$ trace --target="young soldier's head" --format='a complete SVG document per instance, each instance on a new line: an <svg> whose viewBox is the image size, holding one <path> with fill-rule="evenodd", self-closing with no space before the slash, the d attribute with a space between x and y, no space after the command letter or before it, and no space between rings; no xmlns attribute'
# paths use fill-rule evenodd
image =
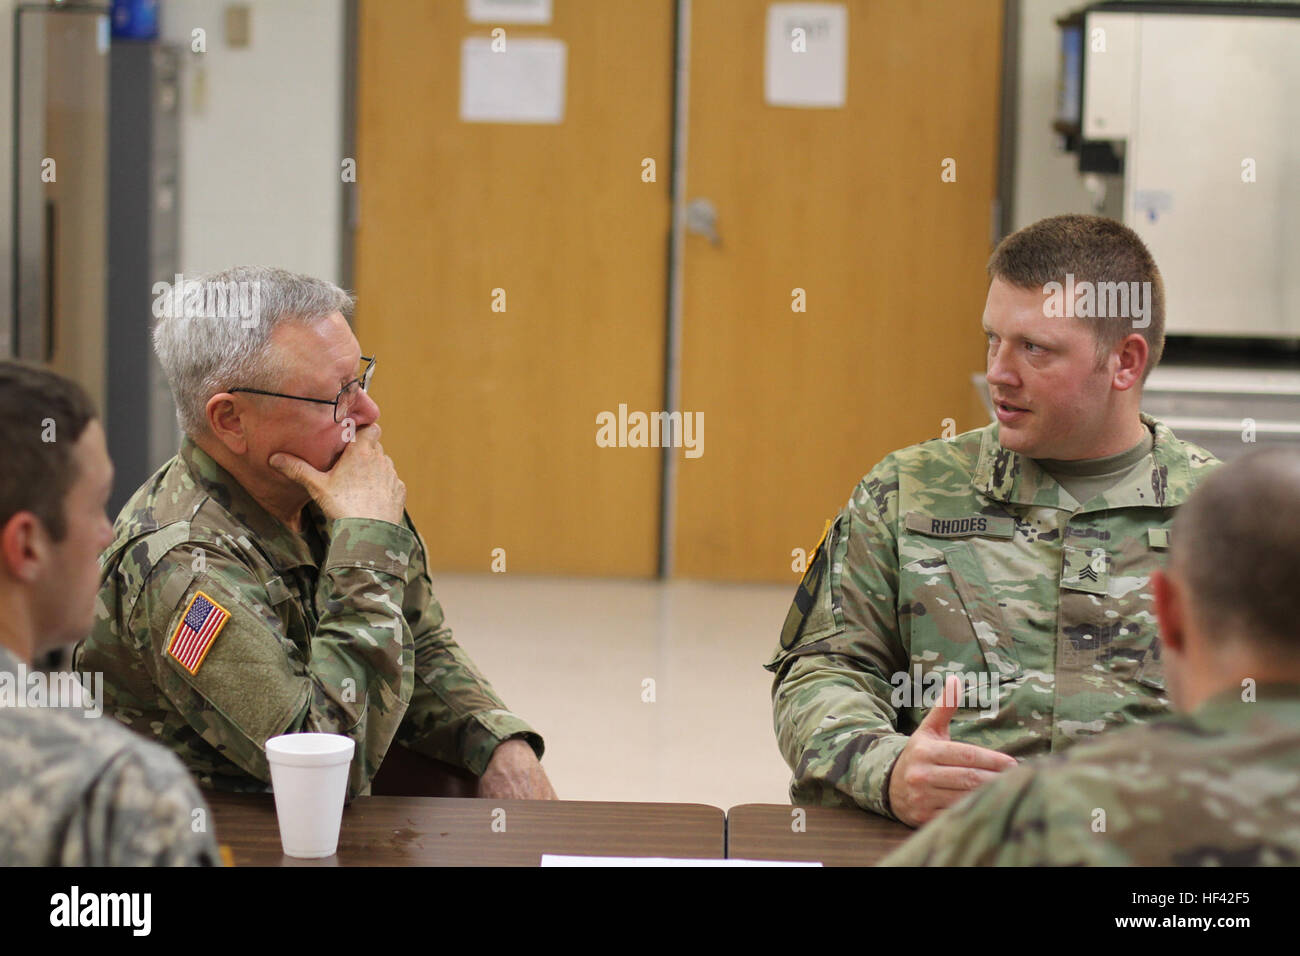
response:
<svg viewBox="0 0 1300 956"><path fill-rule="evenodd" d="M114 477L103 431L89 397L80 386L47 370L12 361L0 361L0 487L0 641L25 660L38 652L84 638L89 629L98 587L99 555L112 539L112 527L104 510Z"/></svg>
<svg viewBox="0 0 1300 956"><path fill-rule="evenodd" d="M1164 289L1153 258L1135 232L1118 222L1098 216L1064 215L1042 220L1003 239L987 264L991 283L982 322L988 345L986 377L997 416L1001 445L1030 457L1076 460L1125 452L1141 438L1139 412L1142 385L1159 360L1164 346Z"/></svg>
<svg viewBox="0 0 1300 956"><path fill-rule="evenodd" d="M1161 635L1163 660L1172 701L1182 710L1191 710L1209 696L1250 679L1257 685L1279 682L1300 683L1300 527L1300 448L1260 448L1214 470L1179 509L1170 530L1170 556L1167 571L1153 573L1152 585Z"/></svg>

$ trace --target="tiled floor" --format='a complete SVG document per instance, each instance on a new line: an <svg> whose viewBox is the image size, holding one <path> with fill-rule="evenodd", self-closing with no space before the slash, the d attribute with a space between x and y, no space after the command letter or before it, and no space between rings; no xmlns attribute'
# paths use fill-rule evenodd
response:
<svg viewBox="0 0 1300 956"><path fill-rule="evenodd" d="M458 642L477 663L512 710L527 718L548 741L544 765L561 799L696 802L727 808L745 802L787 803L788 770L777 749L771 723L770 674L762 668L776 644L795 586L539 578L510 575L434 575L435 590Z"/></svg>

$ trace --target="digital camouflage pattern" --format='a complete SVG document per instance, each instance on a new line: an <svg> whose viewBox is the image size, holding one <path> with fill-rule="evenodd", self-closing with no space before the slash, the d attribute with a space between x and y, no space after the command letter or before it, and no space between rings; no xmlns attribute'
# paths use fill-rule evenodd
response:
<svg viewBox="0 0 1300 956"><path fill-rule="evenodd" d="M1206 702L1191 715L1170 716L1018 767L981 788L931 821L880 865L1106 865L1191 866L1300 865L1300 685L1258 685L1255 702L1243 701L1241 689L1231 689Z"/></svg>
<svg viewBox="0 0 1300 956"><path fill-rule="evenodd" d="M170 747L206 787L222 790L266 790L270 779L264 741L281 733L313 731L345 734L357 742L348 793L364 793L393 741L481 776L498 742L521 734L541 756L542 740L523 720L510 712L453 639L431 587L424 543L406 516L403 526L361 517L328 521L314 504L307 505L303 535L294 533L262 508L230 475L186 437L179 452L131 498L116 521L114 541L103 556L101 586L92 633L77 650L76 669L104 672L104 709L127 726ZM166 652L193 595L199 590L231 615L194 675Z"/></svg>
<svg viewBox="0 0 1300 956"><path fill-rule="evenodd" d="M192 780L171 752L133 735L103 716L87 718L77 710L0 706L0 865L67 866L220 865L219 851L211 833L212 817ZM0 646L0 671L17 675L20 661Z"/></svg>
<svg viewBox="0 0 1300 956"><path fill-rule="evenodd" d="M1208 451L1177 439L1163 422L1141 416L1154 438L1153 451L1108 491L1080 505L1033 460L1001 447L996 423L947 439L932 440L889 454L864 478L835 522L801 583L768 669L776 674L773 687L774 724L780 749L793 771L791 798L797 804L857 805L888 816L888 776L901 749L933 703L917 687L958 673L973 690L982 680L989 694L985 705L968 696L951 720L950 737L1022 758L1059 749L1118 725L1144 721L1168 710L1148 575L1164 562L1170 522L1196 485L1219 462Z"/></svg>

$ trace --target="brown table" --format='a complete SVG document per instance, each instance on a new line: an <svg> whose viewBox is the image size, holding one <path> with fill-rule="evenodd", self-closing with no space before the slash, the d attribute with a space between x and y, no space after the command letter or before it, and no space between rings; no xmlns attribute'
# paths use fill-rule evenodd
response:
<svg viewBox="0 0 1300 956"><path fill-rule="evenodd" d="M282 855L273 797L269 794L232 794L208 792L204 794L213 811L217 843L230 849L235 866L400 866L539 865L542 853L582 855L721 859L725 854L725 815L720 808L695 804L631 803L572 801L542 801L380 796L359 797L344 809L338 853L322 860L295 860ZM496 809L504 810L505 832L493 831Z"/></svg>
<svg viewBox="0 0 1300 956"><path fill-rule="evenodd" d="M733 858L760 860L817 861L829 866L872 866L916 831L905 825L869 812L854 809L763 804L747 804L732 808L727 815L727 856ZM795 832L795 809L804 811L803 832Z"/></svg>

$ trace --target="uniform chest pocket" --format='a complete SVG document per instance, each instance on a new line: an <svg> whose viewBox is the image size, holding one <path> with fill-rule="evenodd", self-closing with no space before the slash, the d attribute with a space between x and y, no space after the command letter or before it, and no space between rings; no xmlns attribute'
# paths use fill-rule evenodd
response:
<svg viewBox="0 0 1300 956"><path fill-rule="evenodd" d="M1165 690L1165 675L1161 659L1150 574L1164 563L1164 552L1150 543L1166 544L1168 528L1135 526L1119 528L1084 528L1085 533L1068 534L1062 548L1058 624L1061 639L1056 663L1063 694L1085 692L1114 698L1117 707L1140 713Z"/></svg>
<svg viewBox="0 0 1300 956"><path fill-rule="evenodd" d="M930 670L953 662L997 674L1001 680L1013 680L1021 674L1020 662L995 592L989 584L973 545L969 541L925 543L913 550L924 552L902 566L900 580L899 624L907 628L912 659Z"/></svg>

